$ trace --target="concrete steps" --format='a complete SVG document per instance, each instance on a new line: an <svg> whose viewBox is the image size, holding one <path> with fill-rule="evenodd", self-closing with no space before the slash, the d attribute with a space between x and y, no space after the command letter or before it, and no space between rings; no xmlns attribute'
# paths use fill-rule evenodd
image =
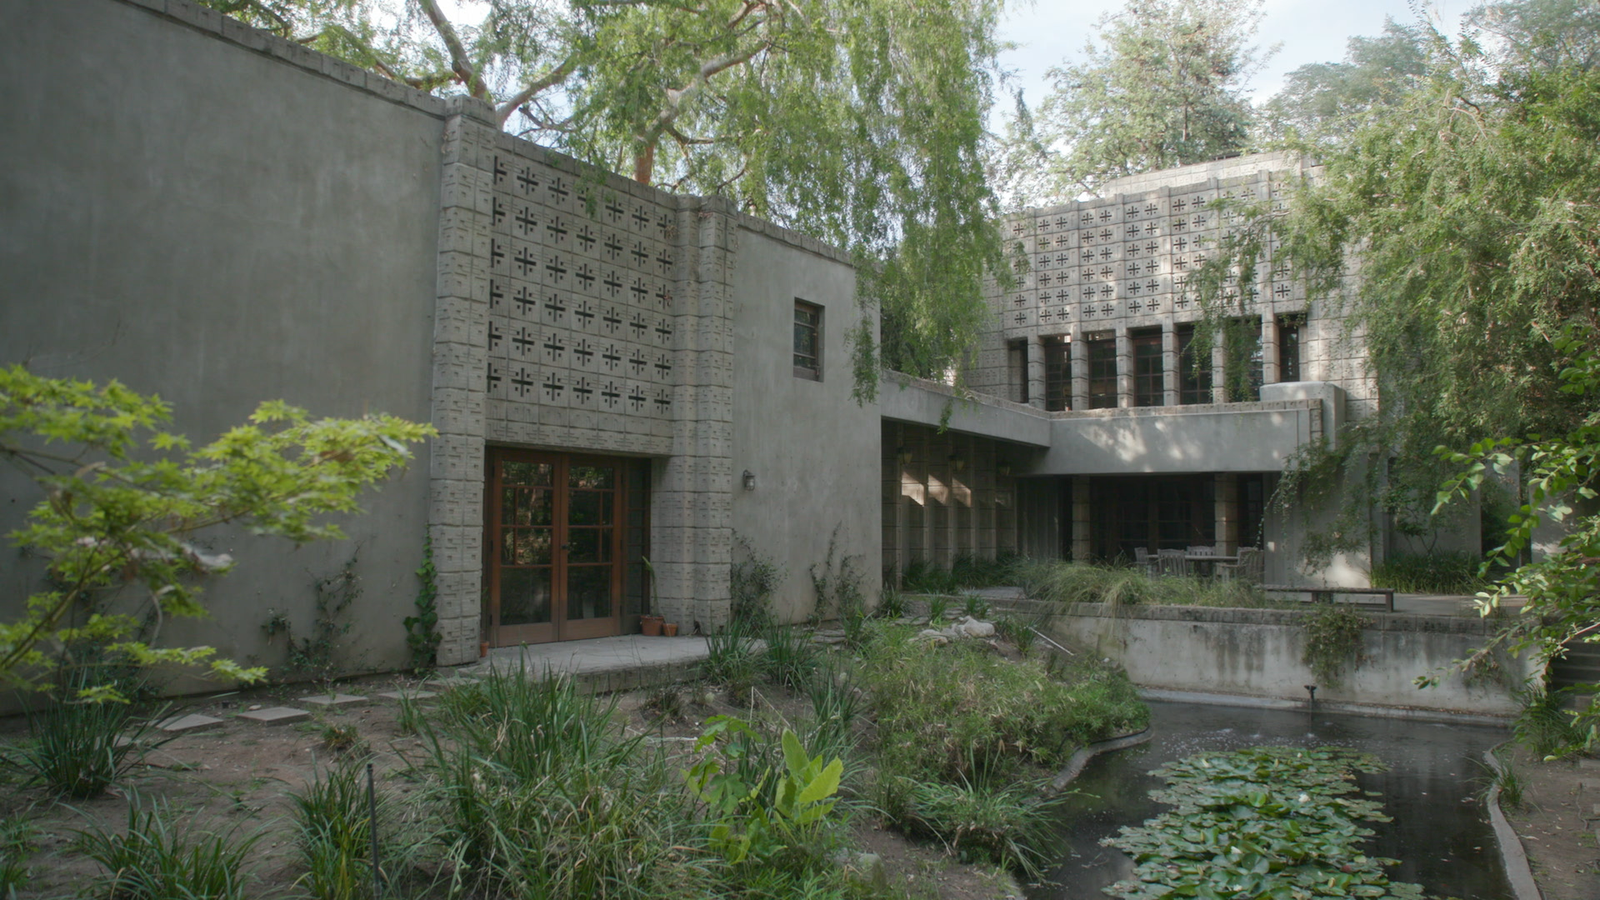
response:
<svg viewBox="0 0 1600 900"><path fill-rule="evenodd" d="M1579 642L1567 644L1565 657L1554 661L1550 669L1550 681L1553 688L1565 688L1580 684L1591 684L1600 683L1600 644Z"/></svg>

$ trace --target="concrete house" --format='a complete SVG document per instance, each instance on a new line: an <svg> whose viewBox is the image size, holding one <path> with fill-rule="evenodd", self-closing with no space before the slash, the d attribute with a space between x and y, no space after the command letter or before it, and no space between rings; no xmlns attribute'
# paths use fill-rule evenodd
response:
<svg viewBox="0 0 1600 900"><path fill-rule="evenodd" d="M236 659L276 662L282 652L260 626L273 615L310 628L313 582L353 560L363 593L351 611L354 664L375 670L399 666L426 540L436 566L444 664L475 660L481 647L633 632L646 611L709 632L729 618L729 570L738 537L786 569L777 608L797 620L813 609L807 569L823 560L833 536L871 577L911 564L1011 552L1089 560L1159 545L1264 546L1271 580L1363 584L1370 557L1340 559L1332 572L1299 572L1296 545L1315 514L1279 521L1263 503L1296 448L1371 410L1375 396L1357 346L1280 270L1264 269L1249 317L1259 336L1250 396L1226 397L1219 353L1207 380L1190 358L1195 311L1182 282L1207 239L1230 226L1206 205L1220 194L1271 199L1301 168L1287 157L1256 157L1126 179L1103 199L1039 211L1006 224L1029 264L1019 280L993 289L993 319L965 376L968 393L890 373L875 405L854 403L844 335L859 318L849 257L812 239L736 212L720 199L664 194L502 133L480 101L431 97L178 0L60 0L0 4L0 77L9 97L0 134L0 363L24 362L41 375L120 381L175 405L175 429L201 441L242 420L260 400L280 398L324 416L384 412L434 423L440 432L407 472L368 497L346 544L293 548L232 533L215 538L240 564L205 589L216 618L169 629L170 640L212 643ZM0 616L37 588L40 567L8 547L0 552ZM0 472L0 532L16 528L37 496L25 479Z"/></svg>

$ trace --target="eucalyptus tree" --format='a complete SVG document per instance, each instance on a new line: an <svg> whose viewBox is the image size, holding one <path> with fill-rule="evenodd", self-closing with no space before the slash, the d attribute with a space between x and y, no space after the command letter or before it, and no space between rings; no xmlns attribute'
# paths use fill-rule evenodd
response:
<svg viewBox="0 0 1600 900"><path fill-rule="evenodd" d="M1251 43L1261 17L1264 0L1130 0L1121 11L1106 15L1098 25L1098 42L1089 41L1081 59L1050 70L1053 89L1040 108L1036 124L1039 140L1051 150L1056 195L1066 199L1108 179L1207 160L1245 150L1254 113L1245 94L1246 81L1266 56Z"/></svg>
<svg viewBox="0 0 1600 900"><path fill-rule="evenodd" d="M997 65L994 35L1001 0L711 0L690 4L660 0L491 0L447 5L437 0L203 0L219 10L428 92L478 96L491 104L503 128L588 162L666 189L731 197L744 210L852 250L860 261L859 297L883 303L886 362L921 375L939 372L969 346L980 320L982 280L1002 263L993 196L985 177L981 148ZM865 397L875 392L878 346L865 316L855 330L858 388Z"/></svg>

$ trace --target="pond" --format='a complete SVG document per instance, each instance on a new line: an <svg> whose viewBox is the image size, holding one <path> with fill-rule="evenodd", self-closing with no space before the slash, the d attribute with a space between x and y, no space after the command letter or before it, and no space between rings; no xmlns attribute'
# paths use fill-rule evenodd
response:
<svg viewBox="0 0 1600 900"><path fill-rule="evenodd" d="M1116 834L1121 825L1136 825L1171 808L1150 801L1148 794L1163 783L1147 772L1167 762L1200 752L1268 745L1303 747L1330 745L1372 753L1390 768L1386 773L1359 776L1363 789L1381 792L1384 812L1395 821L1377 825L1367 852L1402 861L1389 870L1391 880L1420 883L1428 894L1465 900L1513 900L1492 831L1478 798L1485 776L1480 764L1484 751L1506 740L1509 732L1495 727L1443 724L1306 711L1151 702L1151 742L1095 758L1072 785L1082 794L1070 801L1064 815L1062 858L1043 884L1029 888L1029 900L1087 900L1103 896L1101 889L1133 873L1133 863L1118 850L1099 846L1099 839Z"/></svg>

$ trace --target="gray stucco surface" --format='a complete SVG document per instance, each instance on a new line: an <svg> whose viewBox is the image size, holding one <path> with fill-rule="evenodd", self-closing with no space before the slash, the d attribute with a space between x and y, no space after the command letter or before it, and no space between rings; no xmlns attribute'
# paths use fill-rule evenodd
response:
<svg viewBox="0 0 1600 900"><path fill-rule="evenodd" d="M799 620L810 613L815 599L807 568L823 562L834 527L838 527L838 553L854 556L869 596L876 598L882 556L880 522L880 419L875 405L859 406L851 399L852 381L846 332L857 320L853 269L838 261L802 251L768 236L738 229L733 278L734 323L733 496L733 532L786 569L788 576L773 602L782 617ZM824 307L822 380L807 380L794 375L792 344L796 298ZM756 476L756 489L746 492L739 483L745 469Z"/></svg>
<svg viewBox="0 0 1600 900"><path fill-rule="evenodd" d="M173 404L176 429L201 443L243 420L262 399L281 399L331 417L383 411L415 420L428 419L438 217L440 120L420 110L263 55L134 6L95 0L55 0L45 3L0 1L0 83L7 87L0 126L0 363L26 362L38 375L116 380ZM349 543L292 549L281 543L220 533L215 544L240 558L234 573L205 585L216 622L168 629L175 643L199 637L238 657L280 662L282 649L263 645L267 609L289 610L296 628L310 628L313 578L331 575L359 545L365 592L352 612L354 656L373 668L400 663L400 618L410 612L425 526L428 463L425 447L408 472L365 501L369 515L348 521ZM9 615L36 584L37 571L8 546L0 553L0 615ZM0 533L16 527L37 493L10 473L0 474Z"/></svg>

